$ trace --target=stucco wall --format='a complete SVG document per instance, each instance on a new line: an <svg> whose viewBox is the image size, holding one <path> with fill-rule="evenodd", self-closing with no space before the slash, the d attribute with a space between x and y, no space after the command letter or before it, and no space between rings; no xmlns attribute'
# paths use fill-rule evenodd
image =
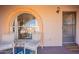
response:
<svg viewBox="0 0 79 59"><path fill-rule="evenodd" d="M9 29L8 28L7 22L10 22L6 20L5 17L7 14L8 16L9 11L13 11L11 10L18 8L16 7L24 8L28 7L33 9L35 11L41 16L43 24L43 27L44 31L43 29L44 33L44 46L62 46L62 11L76 11L79 9L75 6L59 6L60 8L60 13L58 14L56 13L57 7L58 6L7 6L3 7L3 9L1 6L0 9L2 8L2 11L3 16L1 20L3 21L0 21L1 23L0 27L1 26L2 26L1 30L3 30L0 32L5 33L7 33ZM77 31L79 32L78 29ZM78 37L78 32L77 35ZM79 42L78 38L77 39ZM78 25L77 26L78 28Z"/></svg>

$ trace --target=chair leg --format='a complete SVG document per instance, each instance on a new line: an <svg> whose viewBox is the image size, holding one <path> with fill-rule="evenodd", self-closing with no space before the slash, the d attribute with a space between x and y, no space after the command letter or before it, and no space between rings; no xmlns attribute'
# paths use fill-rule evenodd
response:
<svg viewBox="0 0 79 59"><path fill-rule="evenodd" d="M13 49L13 55L15 51L14 50L14 46Z"/></svg>
<svg viewBox="0 0 79 59"><path fill-rule="evenodd" d="M13 55L15 51L14 50L14 46L15 48L14 41L12 45L13 45Z"/></svg>
<svg viewBox="0 0 79 59"><path fill-rule="evenodd" d="M37 54L37 49L35 49L35 54Z"/></svg>
<svg viewBox="0 0 79 59"><path fill-rule="evenodd" d="M25 53L25 46L24 48L24 55Z"/></svg>

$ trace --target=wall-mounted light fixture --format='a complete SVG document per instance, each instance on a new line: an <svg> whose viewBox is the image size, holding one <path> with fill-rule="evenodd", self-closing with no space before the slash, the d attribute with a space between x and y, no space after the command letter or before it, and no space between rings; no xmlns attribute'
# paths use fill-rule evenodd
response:
<svg viewBox="0 0 79 59"><path fill-rule="evenodd" d="M59 13L60 11L60 7L57 7L56 13L60 14Z"/></svg>

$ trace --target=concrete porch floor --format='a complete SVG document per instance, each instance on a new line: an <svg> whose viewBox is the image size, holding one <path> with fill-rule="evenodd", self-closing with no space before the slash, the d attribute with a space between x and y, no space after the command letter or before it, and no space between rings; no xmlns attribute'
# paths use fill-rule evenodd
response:
<svg viewBox="0 0 79 59"><path fill-rule="evenodd" d="M38 47L37 52L37 54L79 54L79 46L74 44L69 44L71 45L58 46L48 46L41 48L42 47ZM3 50L5 51L0 51L0 54L12 54L12 47L11 49Z"/></svg>
<svg viewBox="0 0 79 59"><path fill-rule="evenodd" d="M71 45L59 46L55 46L43 47L45 48L38 47L38 54L79 54L79 46L73 44Z"/></svg>

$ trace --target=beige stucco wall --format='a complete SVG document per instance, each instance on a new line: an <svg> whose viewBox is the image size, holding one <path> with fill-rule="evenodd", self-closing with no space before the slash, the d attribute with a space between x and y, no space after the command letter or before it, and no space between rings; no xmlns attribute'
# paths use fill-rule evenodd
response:
<svg viewBox="0 0 79 59"><path fill-rule="evenodd" d="M9 29L8 28L7 22L8 22L5 18L6 14L7 16L10 10L11 11L17 8L17 7L24 8L28 7L33 9L35 11L41 16L43 24L43 27L44 31L43 29L44 33L44 46L62 46L62 11L77 11L78 9L78 7L76 6L59 6L60 8L60 13L58 14L56 13L57 7L58 6L4 6L6 7L0 7L0 10L2 8L2 12L3 16L1 20L0 18L0 23L1 25L0 26L3 28L0 29L1 31L1 33L7 33ZM79 28L78 25L79 24L77 21L77 28ZM77 31L77 36L75 37L78 37L78 33L79 32L77 29L78 32ZM79 42L78 38L77 38L76 42L77 40ZM78 20L78 17L77 18Z"/></svg>

